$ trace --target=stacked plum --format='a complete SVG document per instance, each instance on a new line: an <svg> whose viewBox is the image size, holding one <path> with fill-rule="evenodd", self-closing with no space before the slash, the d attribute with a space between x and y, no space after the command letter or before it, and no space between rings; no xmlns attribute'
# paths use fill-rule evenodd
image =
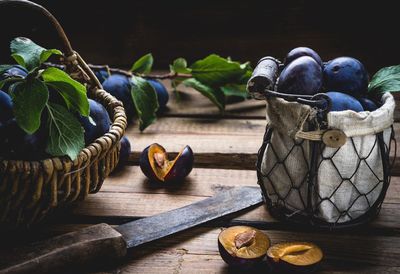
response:
<svg viewBox="0 0 400 274"><path fill-rule="evenodd" d="M123 103L128 119L128 121L132 119L135 113L135 108L132 97L131 92L131 87L132 83L126 75L116 73L111 75L106 69L100 69L94 73L102 84L104 89L108 92L114 96ZM169 95L167 90L163 84L159 80L149 79L146 81L153 87L156 92L159 106L159 111L164 111L169 100Z"/></svg>
<svg viewBox="0 0 400 274"><path fill-rule="evenodd" d="M372 111L378 108L380 104L367 96L369 77L364 65L357 59L350 57L339 57L324 63L319 55L312 49L305 47L298 47L290 51L285 58L284 65L279 77L277 85L277 91L281 93L304 95L314 95L320 93L325 93L329 98L331 102L330 111L335 111L352 110L357 112L364 111Z"/></svg>

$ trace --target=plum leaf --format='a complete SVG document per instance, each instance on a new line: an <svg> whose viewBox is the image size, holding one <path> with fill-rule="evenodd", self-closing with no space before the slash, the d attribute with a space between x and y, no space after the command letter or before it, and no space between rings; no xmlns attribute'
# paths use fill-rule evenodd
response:
<svg viewBox="0 0 400 274"><path fill-rule="evenodd" d="M239 63L221 57L215 54L211 54L205 58L197 61L190 66L191 72L194 78L204 84L210 86L221 86L229 83L236 82L247 72L247 67L243 66Z"/></svg>
<svg viewBox="0 0 400 274"><path fill-rule="evenodd" d="M191 73L191 71L188 67L187 69L187 61L183 58L177 58L177 60L176 58L171 66L170 64L170 72L175 73Z"/></svg>
<svg viewBox="0 0 400 274"><path fill-rule="evenodd" d="M89 115L89 104L86 92L85 86L71 78L68 74L61 70L53 67L49 67L42 72L41 76L46 84L51 87L58 91L64 100L68 108L74 110L78 112L82 115L86 117Z"/></svg>
<svg viewBox="0 0 400 274"><path fill-rule="evenodd" d="M58 50L52 49L48 50L38 45L31 40L27 38L23 37L17 37L11 41L10 46L11 51L12 55L11 56L15 59L17 63L29 70L31 70L39 66L48 59L51 55L56 54L60 55L62 53Z"/></svg>
<svg viewBox="0 0 400 274"><path fill-rule="evenodd" d="M151 53L150 53L143 56L135 62L130 70L132 72L142 74L147 74L151 72L152 67L154 59Z"/></svg>
<svg viewBox="0 0 400 274"><path fill-rule="evenodd" d="M372 78L369 84L368 88L368 92L370 93L374 93L395 92L399 92L400 90L400 65L395 66L385 67L379 70Z"/></svg>
<svg viewBox="0 0 400 274"><path fill-rule="evenodd" d="M66 155L70 157L72 161L75 160L79 153L84 147L84 130L83 128L75 116L64 107L57 104L49 103L47 104L48 116L48 120L49 138L46 150L46 152L54 156L62 156Z"/></svg>
<svg viewBox="0 0 400 274"><path fill-rule="evenodd" d="M60 50L54 49L47 49L43 51L42 51L40 55L40 63L44 63L45 62L53 55L62 55L62 52Z"/></svg>
<svg viewBox="0 0 400 274"><path fill-rule="evenodd" d="M218 88L213 88L208 86L193 78L189 78L182 82L185 86L193 88L209 99L218 107L220 111L223 111L225 107L225 96L223 92Z"/></svg>
<svg viewBox="0 0 400 274"><path fill-rule="evenodd" d="M136 76L132 76L130 80L131 82L131 94L134 104L139 120L139 127L142 132L146 128L156 120L156 112L159 107L157 98L157 94L153 87L152 87L150 83L141 77Z"/></svg>
<svg viewBox="0 0 400 274"><path fill-rule="evenodd" d="M40 127L41 117L42 112L48 100L49 94L48 90L45 84L41 81L37 79L33 79L32 81L24 81L18 82L14 84L10 87L11 92L10 93L14 106L14 114L16 118L17 123L23 130L29 134L34 133Z"/></svg>
<svg viewBox="0 0 400 274"><path fill-rule="evenodd" d="M244 98L246 98L248 97L247 86L244 84L227 84L223 86L222 85L221 89L225 95L226 96L236 96Z"/></svg>

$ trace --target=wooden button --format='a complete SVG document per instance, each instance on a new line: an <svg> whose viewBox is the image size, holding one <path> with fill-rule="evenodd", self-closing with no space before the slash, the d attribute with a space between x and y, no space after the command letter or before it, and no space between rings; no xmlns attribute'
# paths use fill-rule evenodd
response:
<svg viewBox="0 0 400 274"><path fill-rule="evenodd" d="M325 132L322 136L322 140L325 145L329 147L336 148L338 148L342 146L346 143L347 137L343 131L335 129L333 129Z"/></svg>

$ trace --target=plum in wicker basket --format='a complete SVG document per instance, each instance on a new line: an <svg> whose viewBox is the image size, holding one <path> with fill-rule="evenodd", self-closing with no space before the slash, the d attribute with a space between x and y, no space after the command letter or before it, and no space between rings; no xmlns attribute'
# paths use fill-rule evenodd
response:
<svg viewBox="0 0 400 274"><path fill-rule="evenodd" d="M83 149L74 161L67 157L56 157L38 161L0 160L0 229L8 229L18 227L26 227L38 222L55 208L72 203L77 200L86 198L89 193L95 193L99 191L104 180L117 165L119 157L119 141L123 135L127 124L127 120L122 103L102 89L101 85L92 71L77 52L73 50L61 26L51 13L41 6L32 2L19 0L5 0L0 2L0 8L6 5L18 8L27 8L39 12L49 20L56 30L63 45L63 55L62 62L67 72L73 79L86 84L88 96L102 104L107 110L111 118L112 124L108 132Z"/></svg>

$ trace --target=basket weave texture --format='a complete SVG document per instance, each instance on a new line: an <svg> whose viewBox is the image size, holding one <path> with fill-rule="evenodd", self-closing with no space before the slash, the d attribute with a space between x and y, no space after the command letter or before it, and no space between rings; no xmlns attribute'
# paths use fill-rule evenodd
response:
<svg viewBox="0 0 400 274"><path fill-rule="evenodd" d="M99 191L105 179L116 166L119 158L120 141L125 131L127 124L127 120L122 103L105 91L92 71L80 56L72 48L61 26L51 13L41 6L32 2L19 0L5 0L0 2L0 6L8 5L17 8L28 8L39 12L45 16L55 28L62 43L64 56L61 62L65 67L68 74L74 79L86 85L89 98L96 100L106 108L110 116L112 123L108 132L83 149L74 161L67 157L57 157L36 161L0 160L0 228L29 226L38 222L56 208L71 204L75 201L85 199L89 193L95 193Z"/></svg>

